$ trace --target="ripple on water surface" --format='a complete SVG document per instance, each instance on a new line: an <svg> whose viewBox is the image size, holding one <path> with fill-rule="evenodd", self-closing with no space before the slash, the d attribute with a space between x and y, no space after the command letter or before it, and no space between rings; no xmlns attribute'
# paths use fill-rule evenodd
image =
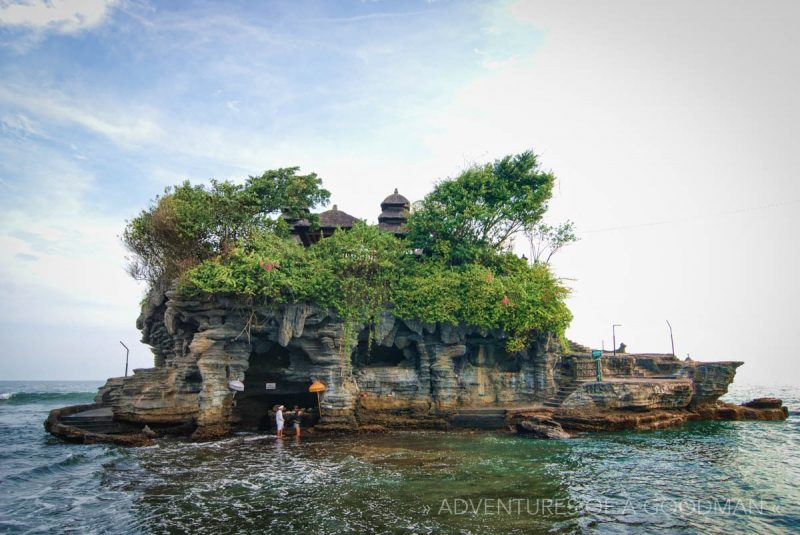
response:
<svg viewBox="0 0 800 535"><path fill-rule="evenodd" d="M236 533L266 530L305 533L429 533L449 532L480 533L672 531L678 533L702 531L784 533L800 526L798 399L791 391L732 391L732 400L776 393L785 398L793 413L788 422L720 422L696 423L672 430L594 434L567 441L536 441L500 434L419 432L279 440L255 435L243 435L212 443L160 442L157 446L137 449L66 444L43 433L41 423L52 403L44 400L20 404L0 404L0 431L4 444L0 474L0 531L13 533L74 531L84 533Z"/></svg>

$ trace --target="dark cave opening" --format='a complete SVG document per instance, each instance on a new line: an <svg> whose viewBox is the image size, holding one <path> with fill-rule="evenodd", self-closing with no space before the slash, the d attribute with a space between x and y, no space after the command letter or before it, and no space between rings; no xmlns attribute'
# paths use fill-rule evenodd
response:
<svg viewBox="0 0 800 535"><path fill-rule="evenodd" d="M237 427L241 429L265 431L275 429L274 408L279 405L284 405L287 427L291 421L290 412L295 405L299 406L305 413L303 425L313 425L318 418L316 394L307 391L311 383L311 378L306 379L298 378L297 370L301 370L310 364L308 356L299 349L282 347L266 340L255 340L244 379L244 391L236 393L234 398Z"/></svg>
<svg viewBox="0 0 800 535"><path fill-rule="evenodd" d="M467 351L457 367L460 368L468 363L473 366L482 367L493 367L502 372L519 372L521 368L518 354L514 353L508 353L506 349L502 343L487 344L479 340L467 339Z"/></svg>
<svg viewBox="0 0 800 535"><path fill-rule="evenodd" d="M279 405L285 405L284 413L287 429L291 424L291 415L294 405L299 406L304 413L303 426L314 425L318 419L316 394L300 391L287 391L277 393L258 393L238 397L246 392L238 392L235 399L239 416L238 428L242 429L264 431L275 430L276 426L274 409Z"/></svg>
<svg viewBox="0 0 800 535"><path fill-rule="evenodd" d="M352 357L352 364L357 367L382 366L397 366L406 360L406 353L394 345L389 347L383 346L373 343L371 347L366 339L360 339Z"/></svg>

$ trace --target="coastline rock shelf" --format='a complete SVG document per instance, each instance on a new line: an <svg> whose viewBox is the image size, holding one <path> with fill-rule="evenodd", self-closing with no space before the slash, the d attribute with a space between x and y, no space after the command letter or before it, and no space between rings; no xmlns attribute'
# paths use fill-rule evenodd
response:
<svg viewBox="0 0 800 535"><path fill-rule="evenodd" d="M573 432L625 429L653 429L700 419L728 419L779 420L788 416L779 399L756 400L746 407L719 403L718 398L726 392L741 362L684 362L671 355L605 353L601 359L603 382L596 381L596 363L587 348L573 343L566 353L551 335L543 334L521 352L508 353L505 333L452 324L427 324L397 319L387 309L371 335L365 328L345 347L345 324L329 312L304 303L275 308L252 306L241 299L221 295L184 301L174 292L153 292L145 302L137 324L155 356L155 367L135 370L133 376L111 379L99 390L95 404L54 410L44 425L50 432L72 440L140 445L164 434L190 434L195 440L225 436L236 430L268 430L274 405L281 404L312 408L306 416L318 431L406 429L410 428L447 429L459 428L514 429L523 434L561 439ZM314 380L326 385L319 401L307 389ZM238 392L229 388L229 381L242 381L245 390Z"/></svg>

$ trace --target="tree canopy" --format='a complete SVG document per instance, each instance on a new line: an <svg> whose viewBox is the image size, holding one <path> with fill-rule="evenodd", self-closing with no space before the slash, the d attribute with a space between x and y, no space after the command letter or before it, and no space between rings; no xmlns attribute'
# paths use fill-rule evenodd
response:
<svg viewBox="0 0 800 535"><path fill-rule="evenodd" d="M243 296L256 302L277 305L304 302L334 311L345 323L347 340L341 346L347 348L359 328L373 326L380 321L380 315L388 306L398 318L431 323L462 323L488 329L504 329L508 337L508 350L520 350L530 342L531 334L547 332L562 336L573 317L563 301L568 293L544 264L530 266L524 261L506 263L504 272L476 263L458 266L448 265L435 258L409 254L407 244L375 226L358 222L350 231L340 231L306 248L290 240L269 233L249 249L238 249L225 260L209 260L188 271L181 281L180 291L187 296L202 294L230 294Z"/></svg>
<svg viewBox="0 0 800 535"><path fill-rule="evenodd" d="M238 295L255 304L274 306L305 301L332 310L344 320L347 336L352 337L358 328L375 325L387 307L399 318L427 322L463 323L487 329L502 329L507 333L509 350L523 349L534 333L549 332L562 336L572 317L564 302L568 292L544 263L530 265L510 251L511 240L520 230L534 228L546 210L554 179L551 173L542 171L532 151L471 167L457 177L440 181L410 215L406 240L362 222L347 231L340 231L305 248L293 240L283 219L272 217L281 212L292 218L314 218L309 211L330 198L316 174L298 175L296 167L269 171L240 183L212 181L209 187L185 182L167 190L127 225L122 239L133 254L130 273L153 284L178 282L178 291L186 296L220 293Z"/></svg>
<svg viewBox="0 0 800 535"><path fill-rule="evenodd" d="M567 221L556 226L552 226L541 222L526 228L524 232L530 247L531 261L535 263L543 263L548 264L553 256L563 247L578 240L572 221Z"/></svg>
<svg viewBox="0 0 800 535"><path fill-rule="evenodd" d="M555 179L552 173L541 170L536 155L530 150L517 155L510 155L489 164L471 166L457 177L443 180L416 206L408 224L410 230L409 239L413 246L423 250L426 255L440 256L455 265L478 261L509 249L513 236L523 229L537 223L545 213Z"/></svg>
<svg viewBox="0 0 800 535"><path fill-rule="evenodd" d="M121 239L133 255L129 263L129 272L135 278L155 284L163 279L170 280L206 259L219 255L227 256L238 245L252 236L269 230L280 231L280 223L270 217L282 211L296 217L306 214L312 208L328 201L330 193L322 187L321 179L315 174L297 175L298 166L267 171L259 176L250 176L243 184L212 180L210 186L193 185L186 181L179 185L169 188L126 226Z"/></svg>

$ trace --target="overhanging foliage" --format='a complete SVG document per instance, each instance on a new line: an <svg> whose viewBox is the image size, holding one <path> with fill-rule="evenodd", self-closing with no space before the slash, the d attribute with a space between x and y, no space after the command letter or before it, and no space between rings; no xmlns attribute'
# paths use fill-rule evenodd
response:
<svg viewBox="0 0 800 535"><path fill-rule="evenodd" d="M530 265L509 251L510 241L517 232L540 221L552 188L553 176L540 170L534 154L529 152L470 168L458 177L441 181L417 208L409 220L409 236L404 241L371 225L358 223L349 231L339 231L306 248L293 241L283 219L269 217L282 211L292 217L308 216L308 209L329 199L316 175L296 175L297 168L269 171L240 185L213 181L210 188L182 183L159 198L128 225L123 239L134 255L132 273L156 282L178 278L182 295L229 294L247 297L251 302L273 306L304 302L332 310L345 321L348 347L357 328L376 325L382 312L388 308L399 318L430 323L462 323L486 329L502 329L508 336L508 350L520 350L530 342L530 337L545 332L562 336L573 317L563 301L568 293L545 264Z"/></svg>

